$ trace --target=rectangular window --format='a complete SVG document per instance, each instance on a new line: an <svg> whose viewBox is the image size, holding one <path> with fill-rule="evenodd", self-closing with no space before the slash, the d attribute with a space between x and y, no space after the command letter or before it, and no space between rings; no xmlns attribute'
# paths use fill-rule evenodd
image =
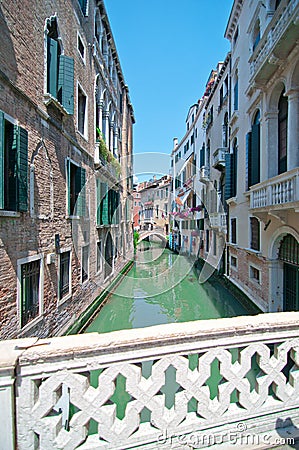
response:
<svg viewBox="0 0 299 450"><path fill-rule="evenodd" d="M81 56L83 61L85 62L85 47L81 38L79 34L78 33L78 38L77 47L79 52Z"/></svg>
<svg viewBox="0 0 299 450"><path fill-rule="evenodd" d="M216 256L217 254L217 236L215 231L213 231L213 255Z"/></svg>
<svg viewBox="0 0 299 450"><path fill-rule="evenodd" d="M238 79L236 79L234 86L234 111L238 110Z"/></svg>
<svg viewBox="0 0 299 450"><path fill-rule="evenodd" d="M87 246L82 247L82 251L81 268L81 279L82 283L87 280L88 280L89 274L89 245L85 245Z"/></svg>
<svg viewBox="0 0 299 450"><path fill-rule="evenodd" d="M35 318L39 316L40 312L40 269L41 259L35 260L21 265L21 273L20 284L21 288L20 292L21 302L21 327L23 327Z"/></svg>
<svg viewBox="0 0 299 450"><path fill-rule="evenodd" d="M164 205L164 215L167 216L168 212L168 205L166 202Z"/></svg>
<svg viewBox="0 0 299 450"><path fill-rule="evenodd" d="M6 120L4 112L0 111L0 208L9 211L22 211L24 212L28 210L28 132L24 129Z"/></svg>
<svg viewBox="0 0 299 450"><path fill-rule="evenodd" d="M59 299L61 299L66 296L71 292L71 285L70 281L71 277L71 267L70 265L71 261L71 257L70 259L71 251L67 251L60 254L59 271Z"/></svg>
<svg viewBox="0 0 299 450"><path fill-rule="evenodd" d="M236 218L232 218L234 219L231 219L231 243L236 244L237 242L236 224Z"/></svg>
<svg viewBox="0 0 299 450"><path fill-rule="evenodd" d="M250 217L250 234L251 232L250 241L250 248L254 250L259 251L260 249L260 224L259 220L255 217Z"/></svg>
<svg viewBox="0 0 299 450"><path fill-rule="evenodd" d="M86 124L87 116L86 112L87 98L82 89L78 86L78 130L84 137L86 134Z"/></svg>
<svg viewBox="0 0 299 450"><path fill-rule="evenodd" d="M85 169L73 163L68 159L67 162L68 193L68 214L71 216L85 216L85 205L86 201L85 196L85 191L86 173Z"/></svg>
<svg viewBox="0 0 299 450"><path fill-rule="evenodd" d="M102 269L102 242L101 240L97 242L97 249L96 266L96 271L97 273L101 271Z"/></svg>
<svg viewBox="0 0 299 450"><path fill-rule="evenodd" d="M230 261L232 267L237 268L237 258L235 256L231 256Z"/></svg>
<svg viewBox="0 0 299 450"><path fill-rule="evenodd" d="M252 266L250 266L250 278L259 283L260 283L260 270L259 270L256 268Z"/></svg>
<svg viewBox="0 0 299 450"><path fill-rule="evenodd" d="M206 230L206 252L209 252L210 243L210 239L209 230Z"/></svg>

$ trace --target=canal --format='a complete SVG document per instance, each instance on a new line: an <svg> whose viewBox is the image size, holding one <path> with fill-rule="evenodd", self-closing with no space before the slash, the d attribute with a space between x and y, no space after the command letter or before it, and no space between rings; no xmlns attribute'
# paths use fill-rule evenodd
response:
<svg viewBox="0 0 299 450"><path fill-rule="evenodd" d="M174 322L185 322L195 320L211 319L225 317L231 317L250 314L256 312L245 307L236 297L214 278L203 284L198 284L198 274L193 267L193 262L185 256L176 254L154 242L142 242L138 247L134 265L122 282L108 298L106 302L101 308L98 314L84 332L98 332L102 333L124 329L137 328Z"/></svg>
<svg viewBox="0 0 299 450"><path fill-rule="evenodd" d="M193 263L187 257L173 253L156 243L148 242L142 242L137 251L136 259L132 268L121 283L102 306L98 314L83 332L97 332L102 333L124 329L138 328L167 323L228 317L251 314L258 311L248 309L214 277L204 284L198 284L198 274L193 267ZM120 373L115 380L115 390L113 395L110 399L116 406L116 415L121 421L125 416L128 403L133 400L126 390L126 379ZM165 406L169 409L173 408L175 403L175 397L178 387L176 380L176 370L171 366L165 371L165 384L161 391L164 396ZM211 365L211 371L210 378L206 383L210 390L211 400L218 395L218 384L222 377L219 363L216 359ZM143 361L141 365L142 375L146 379L151 375L154 361ZM249 381L253 388L256 375L259 370L256 361L252 361L252 368L248 375ZM194 370L199 364L199 354L188 355L190 369ZM91 384L96 388L101 370L91 371ZM151 418L150 412L145 407L140 416L141 422L149 422ZM197 402L193 398L188 405L188 411L193 412L197 411ZM97 433L97 426L94 422L89 425L89 434ZM238 360L238 349L231 349L232 361ZM231 402L238 402L236 392L231 397Z"/></svg>

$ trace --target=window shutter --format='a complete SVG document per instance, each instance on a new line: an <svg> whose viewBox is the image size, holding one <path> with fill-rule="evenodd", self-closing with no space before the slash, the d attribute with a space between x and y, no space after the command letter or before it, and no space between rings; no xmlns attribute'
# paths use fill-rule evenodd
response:
<svg viewBox="0 0 299 450"><path fill-rule="evenodd" d="M58 88L58 99L63 106L70 115L74 114L74 59L65 55L61 55L59 58Z"/></svg>
<svg viewBox="0 0 299 450"><path fill-rule="evenodd" d="M79 172L80 172L80 192L78 198L78 215L84 217L86 216L86 190L85 186L86 182L86 170L83 168L81 168Z"/></svg>
<svg viewBox="0 0 299 450"><path fill-rule="evenodd" d="M66 172L67 190L67 213L69 216L72 215L71 208L71 203L70 199L71 195L71 184L70 175L71 177L70 165L71 163L69 159L67 159L66 162Z"/></svg>
<svg viewBox="0 0 299 450"><path fill-rule="evenodd" d="M87 6L88 0L79 0L79 2L82 12L86 17L87 14Z"/></svg>
<svg viewBox="0 0 299 450"><path fill-rule="evenodd" d="M97 203L96 222L97 226L101 225L101 182L99 178L96 178L96 193Z"/></svg>
<svg viewBox="0 0 299 450"><path fill-rule="evenodd" d="M238 110L238 80L236 80L236 82L234 86L234 110Z"/></svg>
<svg viewBox="0 0 299 450"><path fill-rule="evenodd" d="M251 181L251 173L252 169L251 164L251 152L252 138L252 134L250 131L246 136L246 189L247 191L252 184Z"/></svg>
<svg viewBox="0 0 299 450"><path fill-rule="evenodd" d="M254 124L252 127L252 135L251 156L251 184L253 185L260 182L260 124Z"/></svg>
<svg viewBox="0 0 299 450"><path fill-rule="evenodd" d="M227 153L225 156L225 200L226 200L232 197L233 187L233 154Z"/></svg>
<svg viewBox="0 0 299 450"><path fill-rule="evenodd" d="M107 225L109 224L108 215L108 187L107 183L101 183L102 187L101 188L102 201L101 212L101 216L102 220L101 221L103 225Z"/></svg>
<svg viewBox="0 0 299 450"><path fill-rule="evenodd" d="M0 209L4 209L4 125L5 121L4 118L4 114L1 110L0 113Z"/></svg>
<svg viewBox="0 0 299 450"><path fill-rule="evenodd" d="M205 149L203 146L200 150L200 167L203 167L205 162Z"/></svg>
<svg viewBox="0 0 299 450"><path fill-rule="evenodd" d="M18 211L25 212L28 210L28 131L20 127L14 126L14 133L16 137L17 143L17 205Z"/></svg>
<svg viewBox="0 0 299 450"><path fill-rule="evenodd" d="M57 65L58 61L58 42L48 36L47 41L47 91L55 98L57 98L57 79L58 69Z"/></svg>

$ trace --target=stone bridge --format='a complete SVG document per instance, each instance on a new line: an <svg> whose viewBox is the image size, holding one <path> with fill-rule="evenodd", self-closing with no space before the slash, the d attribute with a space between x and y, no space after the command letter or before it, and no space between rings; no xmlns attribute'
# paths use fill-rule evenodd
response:
<svg viewBox="0 0 299 450"><path fill-rule="evenodd" d="M153 237L155 236L159 238L162 242L166 241L166 235L163 229L164 228L156 228L152 230L146 230L139 232L139 237L138 244L143 240L144 240L151 237L152 235Z"/></svg>

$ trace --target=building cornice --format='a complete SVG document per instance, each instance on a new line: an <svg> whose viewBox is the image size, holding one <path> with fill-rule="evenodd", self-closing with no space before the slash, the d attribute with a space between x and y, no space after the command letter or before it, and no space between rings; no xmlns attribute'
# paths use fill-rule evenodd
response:
<svg viewBox="0 0 299 450"><path fill-rule="evenodd" d="M232 40L236 30L238 21L243 5L243 0L234 0L234 2L227 25L224 36L229 40L231 41Z"/></svg>

